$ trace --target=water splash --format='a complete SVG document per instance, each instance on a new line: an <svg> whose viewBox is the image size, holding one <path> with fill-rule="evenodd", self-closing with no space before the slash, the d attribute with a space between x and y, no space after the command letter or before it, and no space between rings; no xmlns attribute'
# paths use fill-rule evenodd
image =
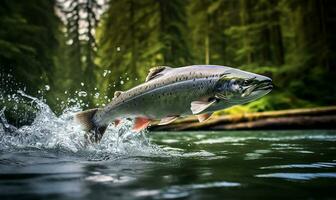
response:
<svg viewBox="0 0 336 200"><path fill-rule="evenodd" d="M163 152L160 148L150 143L146 136L146 132L136 133L131 131L132 121L125 120L122 124L117 127L109 126L99 144L87 144L84 137L84 132L79 125L74 122L73 117L76 112L81 111L80 106L67 107L60 116L57 116L46 103L39 99L28 95L21 91L17 92L23 98L27 98L37 109L36 116L31 125L28 125L17 128L9 124L6 119L4 114L5 108L0 111L0 150L24 150L28 149L54 151L74 154L83 156L90 160L103 160L120 158L120 156L149 156L153 154L162 154Z"/></svg>

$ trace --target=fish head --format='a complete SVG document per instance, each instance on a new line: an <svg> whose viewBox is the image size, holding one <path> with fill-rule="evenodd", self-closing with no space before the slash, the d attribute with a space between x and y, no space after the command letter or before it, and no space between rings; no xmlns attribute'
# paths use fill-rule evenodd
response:
<svg viewBox="0 0 336 200"><path fill-rule="evenodd" d="M236 69L231 68L224 73L217 82L215 88L215 97L220 99L229 101L233 104L243 104L257 99L267 94L272 90L273 86L272 79L265 76Z"/></svg>

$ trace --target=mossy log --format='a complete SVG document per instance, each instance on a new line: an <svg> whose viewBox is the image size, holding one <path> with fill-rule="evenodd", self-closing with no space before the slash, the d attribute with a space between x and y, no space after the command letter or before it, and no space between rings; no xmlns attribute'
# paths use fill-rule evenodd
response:
<svg viewBox="0 0 336 200"><path fill-rule="evenodd" d="M250 129L275 129L279 128L283 129L290 128L336 128L336 106L330 106L328 107L323 107L299 109L295 109L275 111L252 113L246 113L222 116L214 116L205 122L199 123L196 117L190 117L178 120L173 123L164 126L152 125L151 130L174 130L178 131L191 130L227 130Z"/></svg>

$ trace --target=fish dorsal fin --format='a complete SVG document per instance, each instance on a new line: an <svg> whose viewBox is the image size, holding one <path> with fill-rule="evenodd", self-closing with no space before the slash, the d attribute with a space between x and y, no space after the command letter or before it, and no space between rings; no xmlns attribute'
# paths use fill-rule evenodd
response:
<svg viewBox="0 0 336 200"><path fill-rule="evenodd" d="M124 91L115 91L113 99L114 99L120 96L123 92Z"/></svg>
<svg viewBox="0 0 336 200"><path fill-rule="evenodd" d="M146 78L146 82L147 82L154 79L155 78L162 76L164 74L163 72L167 70L171 69L171 67L165 66L157 66L159 67L154 67L150 69L148 74Z"/></svg>
<svg viewBox="0 0 336 200"><path fill-rule="evenodd" d="M191 102L191 110L193 114L198 114L205 110L215 103L216 101L216 99L215 99L211 101L203 101L205 100L195 101Z"/></svg>
<svg viewBox="0 0 336 200"><path fill-rule="evenodd" d="M158 125L166 125L174 121L179 117L177 116L171 116L163 118L162 118L159 123Z"/></svg>
<svg viewBox="0 0 336 200"><path fill-rule="evenodd" d="M197 117L199 121L199 122L203 122L207 120L211 117L212 113L203 113L205 114L201 114L197 115Z"/></svg>

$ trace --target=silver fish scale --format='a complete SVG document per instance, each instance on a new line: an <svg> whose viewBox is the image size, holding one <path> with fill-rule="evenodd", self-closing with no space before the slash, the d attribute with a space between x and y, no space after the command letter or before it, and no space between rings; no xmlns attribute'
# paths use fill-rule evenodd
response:
<svg viewBox="0 0 336 200"><path fill-rule="evenodd" d="M219 78L221 74L215 75L213 73L205 71L203 72L199 72L195 71L197 72L190 72L178 74L176 74L172 76L165 75L159 78L154 79L142 84L127 91L123 92L111 102L108 106L108 107L112 109L112 108L128 101L128 100L133 98L144 93L145 93L149 92L166 85L172 84L174 83L203 78L209 79L214 78Z"/></svg>
<svg viewBox="0 0 336 200"><path fill-rule="evenodd" d="M158 119L163 118L169 116L181 116L188 115L192 114L190 109L190 105L192 101L200 100L199 97L209 97L214 96L213 92L213 88L216 81L212 78L210 84L210 79L200 78L202 79L189 80L178 82L161 87L153 90L149 93L144 93L135 97L135 98L130 99L125 103L117 106L105 113L105 115L101 118L117 118L136 117L140 116L153 119Z"/></svg>
<svg viewBox="0 0 336 200"><path fill-rule="evenodd" d="M189 67L175 68L169 70L160 77L156 78L122 93L117 97L115 97L111 103L97 113L93 119L98 123L107 123L109 119L141 116L155 119L159 119L164 117L178 115L191 115L190 106L190 102L197 100L201 97L213 97L213 90L216 83L221 76L229 68L216 66L212 67L190 66Z"/></svg>

